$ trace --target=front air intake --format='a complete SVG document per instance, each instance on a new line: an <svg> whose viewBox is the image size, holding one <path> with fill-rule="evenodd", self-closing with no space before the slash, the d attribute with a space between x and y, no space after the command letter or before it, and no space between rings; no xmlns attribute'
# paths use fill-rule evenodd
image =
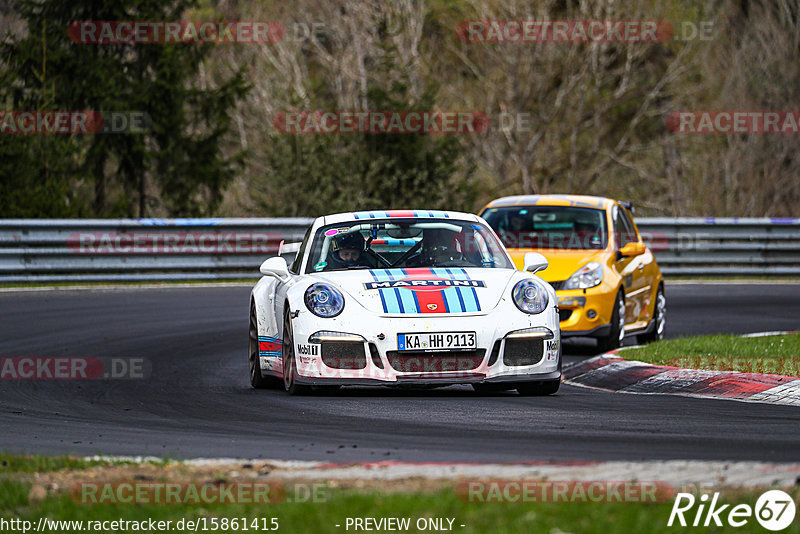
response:
<svg viewBox="0 0 800 534"><path fill-rule="evenodd" d="M367 361L363 343L359 342L341 341L326 341L321 344L321 351L322 361L326 366L337 369L363 369L367 366Z"/></svg>
<svg viewBox="0 0 800 534"><path fill-rule="evenodd" d="M503 363L508 366L525 366L537 364L542 360L543 355L544 341L541 339L506 339L503 351Z"/></svg>

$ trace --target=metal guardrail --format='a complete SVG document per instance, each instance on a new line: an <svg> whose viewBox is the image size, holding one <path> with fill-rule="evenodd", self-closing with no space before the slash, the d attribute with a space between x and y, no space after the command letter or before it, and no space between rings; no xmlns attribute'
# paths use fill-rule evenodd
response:
<svg viewBox="0 0 800 534"><path fill-rule="evenodd" d="M300 241L313 219L283 218L228 218L224 219L18 220L0 218L0 282L5 283L257 279L259 265L266 257L276 254L281 241ZM640 232L653 251L664 274L668 276L800 276L800 219L643 218L637 220Z"/></svg>
<svg viewBox="0 0 800 534"><path fill-rule="evenodd" d="M643 239L653 251L662 272L668 276L800 276L800 219L794 218L643 218L636 221Z"/></svg>
<svg viewBox="0 0 800 534"><path fill-rule="evenodd" d="M42 220L36 219L0 220L0 281L9 283L32 282L161 281L198 280L255 279L259 277L258 267L265 258L277 254L280 242L300 241L314 219L284 218L228 218L224 219L79 219Z"/></svg>

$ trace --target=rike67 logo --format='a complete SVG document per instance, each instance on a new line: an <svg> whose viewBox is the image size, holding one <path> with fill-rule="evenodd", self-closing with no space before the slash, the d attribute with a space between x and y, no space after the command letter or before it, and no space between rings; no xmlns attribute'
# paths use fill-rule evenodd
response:
<svg viewBox="0 0 800 534"><path fill-rule="evenodd" d="M720 493L716 492L710 498L708 494L703 494L697 499L694 494L681 492L677 494L666 526L721 527L725 524L737 528L750 524L753 518L764 528L771 531L782 531L791 525L795 518L796 508L793 498L785 492L780 490L768 490L758 498L754 507L747 504L740 504L733 506L729 504L719 504Z"/></svg>

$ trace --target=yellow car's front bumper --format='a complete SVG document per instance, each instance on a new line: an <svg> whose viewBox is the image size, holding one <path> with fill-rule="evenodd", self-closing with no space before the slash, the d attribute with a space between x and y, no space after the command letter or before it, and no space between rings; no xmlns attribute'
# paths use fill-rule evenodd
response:
<svg viewBox="0 0 800 534"><path fill-rule="evenodd" d="M608 335L617 294L616 288L609 288L603 284L597 287L584 290L580 289L568 290L558 290L557 292L560 321L560 328L563 336L581 336L600 337Z"/></svg>

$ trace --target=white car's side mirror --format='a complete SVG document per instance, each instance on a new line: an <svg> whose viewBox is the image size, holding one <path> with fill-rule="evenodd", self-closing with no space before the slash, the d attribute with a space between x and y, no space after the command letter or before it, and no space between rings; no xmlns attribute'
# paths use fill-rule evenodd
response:
<svg viewBox="0 0 800 534"><path fill-rule="evenodd" d="M287 264L285 259L279 256L275 256L267 259L260 265L260 273L266 276L271 276L283 281L288 279L290 275Z"/></svg>
<svg viewBox="0 0 800 534"><path fill-rule="evenodd" d="M533 273L546 269L549 264L547 259L542 254L535 252L529 252L524 255L523 263L525 271Z"/></svg>

